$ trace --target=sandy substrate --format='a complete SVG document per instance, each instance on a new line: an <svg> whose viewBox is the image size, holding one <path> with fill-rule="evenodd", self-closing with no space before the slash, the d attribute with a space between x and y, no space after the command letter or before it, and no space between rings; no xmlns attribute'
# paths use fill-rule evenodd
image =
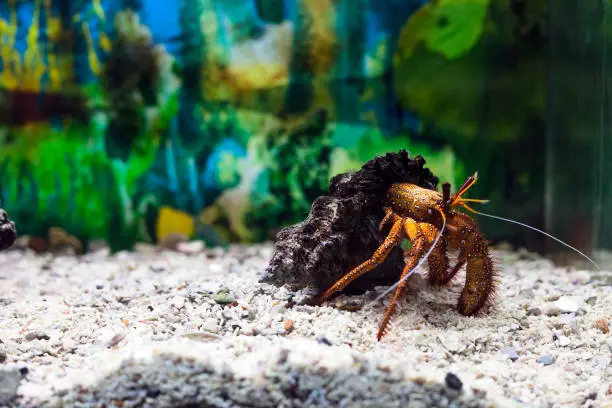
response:
<svg viewBox="0 0 612 408"><path fill-rule="evenodd" d="M463 406L612 407L612 337L608 328L612 323L612 272L555 268L550 261L525 253L495 250L502 277L497 310L487 317L465 318L454 311L463 276L456 278L451 288L438 290L427 287L420 275L412 276L407 299L387 336L377 343L375 335L386 304L371 301L386 288L375 288L362 296L342 297L323 307L299 306L300 294L256 283L271 254L271 245L179 253L143 247L134 252L110 256L104 247L80 258L67 255L35 255L29 251L13 250L0 253L0 404L37 407L53 406L258 407L388 407ZM364 306L358 310L348 310L343 306Z"/></svg>

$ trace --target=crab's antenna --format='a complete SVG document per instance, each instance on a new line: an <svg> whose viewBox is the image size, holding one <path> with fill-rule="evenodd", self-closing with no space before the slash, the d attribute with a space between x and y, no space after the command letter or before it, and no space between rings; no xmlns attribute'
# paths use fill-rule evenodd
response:
<svg viewBox="0 0 612 408"><path fill-rule="evenodd" d="M502 217L481 212L473 209L463 202L462 201L462 206L473 213L492 218L520 225L540 233L558 242L581 255L591 263L598 269L600 268L592 259L582 252L576 248L570 245L546 232L534 227L524 223L510 219Z"/></svg>
<svg viewBox="0 0 612 408"><path fill-rule="evenodd" d="M415 273L428 258L431 253L436 246L444 231L446 226L446 217L444 213L440 212L441 216L442 214L443 223L439 233L428 251L421 259L413 269L401 279L376 298L375 300L369 303L375 303L393 291L404 281L408 279L413 273Z"/></svg>

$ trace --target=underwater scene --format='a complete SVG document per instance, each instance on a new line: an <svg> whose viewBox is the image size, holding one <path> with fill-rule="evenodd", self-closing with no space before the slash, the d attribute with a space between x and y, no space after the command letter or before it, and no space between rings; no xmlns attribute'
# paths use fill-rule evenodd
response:
<svg viewBox="0 0 612 408"><path fill-rule="evenodd" d="M0 181L0 203L17 225L20 234L47 238L51 229L59 228L86 244L93 239L106 239L114 250L129 249L138 241L158 242L176 236L201 239L211 246L272 240L280 228L303 220L316 197L326 193L332 176L359 168L375 156L406 149L411 156L422 155L440 182L449 181L454 189L477 170L480 178L471 195L491 200L486 211L540 227L546 225L579 246L592 245L591 200L563 223L549 222L565 210L546 204L548 175L552 170L547 163L547 113L548 7L544 0L431 0L186 0L168 1L144 0L9 0L0 4ZM504 240L539 248L543 237L498 221L481 220L490 240ZM580 137L565 144L568 151L593 146L593 138Z"/></svg>

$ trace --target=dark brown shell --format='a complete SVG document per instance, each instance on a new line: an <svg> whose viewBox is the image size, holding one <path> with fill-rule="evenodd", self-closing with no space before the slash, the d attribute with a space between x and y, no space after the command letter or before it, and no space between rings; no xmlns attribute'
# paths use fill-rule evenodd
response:
<svg viewBox="0 0 612 408"><path fill-rule="evenodd" d="M384 238L377 228L384 215L381 206L382 195L392 183L408 182L436 191L439 180L429 169L424 168L425 160L420 155L411 159L407 151L402 150L397 153L388 153L370 160L359 171L340 174L331 179L329 190L331 195L321 196L314 200L309 215L303 222L283 229L277 234L273 256L260 281L278 286L286 285L293 290L309 288L319 293L334 284L338 279L371 256ZM401 248L395 248L384 263L375 270L357 279L344 291L350 293L361 292L375 285L385 285L393 283L399 278L403 264L403 254Z"/></svg>
<svg viewBox="0 0 612 408"><path fill-rule="evenodd" d="M9 219L7 214L4 210L0 208L0 250L6 249L13 245L16 239L17 234L15 224L11 221Z"/></svg>

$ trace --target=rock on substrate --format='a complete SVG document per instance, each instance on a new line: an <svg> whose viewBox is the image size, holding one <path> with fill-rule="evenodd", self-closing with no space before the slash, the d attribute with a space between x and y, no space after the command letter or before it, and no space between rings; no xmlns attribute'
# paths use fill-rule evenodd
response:
<svg viewBox="0 0 612 408"><path fill-rule="evenodd" d="M13 245L16 239L17 235L16 227L14 223L9 219L7 214L4 210L0 208L0 250L6 249Z"/></svg>
<svg viewBox="0 0 612 408"><path fill-rule="evenodd" d="M0 404L8 404L12 402L16 397L18 388L24 375L22 368L16 367L3 367L0 371Z"/></svg>

